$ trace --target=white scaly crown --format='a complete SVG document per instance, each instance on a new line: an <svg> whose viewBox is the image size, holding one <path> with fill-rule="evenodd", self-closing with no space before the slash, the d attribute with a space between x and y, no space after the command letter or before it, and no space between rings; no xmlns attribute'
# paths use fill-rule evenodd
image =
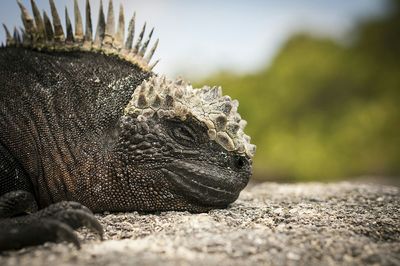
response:
<svg viewBox="0 0 400 266"><path fill-rule="evenodd" d="M204 123L208 129L208 135L210 139L215 141L228 151L235 151L241 154L246 154L250 157L254 156L256 146L250 143L250 137L243 132L247 122L241 118L237 110L239 104L237 100L233 100L228 96L223 96L221 87L205 87L198 89L193 88L190 84L181 80L172 81L163 76L154 75L148 80L143 81L135 90L130 101L125 109L125 115L132 115L140 119L145 120L156 114L160 117L178 118L184 121L189 115Z"/></svg>

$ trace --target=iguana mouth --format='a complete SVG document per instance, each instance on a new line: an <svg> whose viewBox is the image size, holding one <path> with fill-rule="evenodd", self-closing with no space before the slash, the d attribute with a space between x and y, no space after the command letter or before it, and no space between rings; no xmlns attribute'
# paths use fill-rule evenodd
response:
<svg viewBox="0 0 400 266"><path fill-rule="evenodd" d="M206 167L202 165L180 161L175 163L167 169L162 169L163 173L167 175L175 186L179 188L179 193L201 205L217 207L225 207L237 199L241 190L247 185L250 175L246 173L240 173L234 172L229 169L223 169L219 167L209 165Z"/></svg>

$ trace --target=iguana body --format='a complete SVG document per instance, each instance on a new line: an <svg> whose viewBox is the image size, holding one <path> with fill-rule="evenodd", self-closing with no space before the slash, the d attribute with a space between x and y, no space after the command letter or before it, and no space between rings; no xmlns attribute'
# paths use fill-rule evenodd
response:
<svg viewBox="0 0 400 266"><path fill-rule="evenodd" d="M151 72L150 60L155 48L146 53L150 38L142 44L144 29L133 47L132 43L134 19L130 24L127 41L123 45L124 13L120 12L118 29L116 34L111 0L106 24L101 9L96 36L93 42L88 1L86 13L86 32L84 36L79 10L75 2L75 35L67 15L67 35L63 32L52 0L53 25L44 14L43 18L32 0L34 21L20 2L25 29L22 37L16 32L13 37L7 32L7 47L0 49L0 196L0 218L7 218L0 221L0 250L56 240L67 240L78 243L71 229L85 225L101 233L101 227L86 207L94 211L152 211L173 210L204 211L217 207L225 207L236 199L247 183L251 172L251 158L255 150L243 132L244 122L236 112L237 102L220 94L219 88L204 88L198 91L182 81L170 81ZM37 205L41 210L31 215L14 218L9 217L34 210Z"/></svg>

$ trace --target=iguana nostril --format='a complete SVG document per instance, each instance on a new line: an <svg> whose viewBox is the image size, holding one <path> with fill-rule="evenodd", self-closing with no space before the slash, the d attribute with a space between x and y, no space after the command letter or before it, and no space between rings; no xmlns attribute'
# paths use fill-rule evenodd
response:
<svg viewBox="0 0 400 266"><path fill-rule="evenodd" d="M234 164L237 169L241 169L245 166L246 162L246 160L241 156L236 156L234 159Z"/></svg>

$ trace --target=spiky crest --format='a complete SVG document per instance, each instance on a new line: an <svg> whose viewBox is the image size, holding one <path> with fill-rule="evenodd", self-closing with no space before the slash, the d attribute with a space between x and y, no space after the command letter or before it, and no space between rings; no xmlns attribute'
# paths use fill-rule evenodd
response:
<svg viewBox="0 0 400 266"><path fill-rule="evenodd" d="M71 20L67 9L65 9L66 25L65 32L62 26L60 18L55 5L54 0L49 0L51 10L52 22L46 13L41 14L36 4L35 0L31 0L33 18L20 0L16 1L21 10L21 16L24 28L20 30L15 30L12 36L5 25L4 26L6 33L6 47L15 46L28 48L37 50L56 51L85 51L100 52L109 55L115 55L138 66L147 71L151 71L158 62L158 60L151 64L150 61L158 44L158 38L154 43L153 48L146 52L152 36L153 29L144 43L142 43L145 31L146 23L144 26L133 49L132 47L135 29L135 13L130 21L126 41L124 36L125 26L125 18L123 6L120 5L117 28L115 22L114 15L113 0L109 1L107 16L107 21L104 15L102 1L100 5L99 16L95 37L93 40L93 34L90 4L89 0L86 1L86 24L84 29L82 17L77 1L74 1L74 12L75 32L73 32Z"/></svg>

